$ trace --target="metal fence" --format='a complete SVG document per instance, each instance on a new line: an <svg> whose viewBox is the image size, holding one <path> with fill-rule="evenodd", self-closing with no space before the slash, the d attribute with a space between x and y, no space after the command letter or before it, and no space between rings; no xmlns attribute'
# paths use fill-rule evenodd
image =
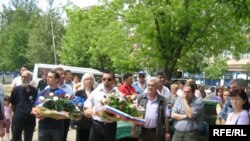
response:
<svg viewBox="0 0 250 141"><path fill-rule="evenodd" d="M18 73L16 72L0 72L0 82L4 84L8 84L11 83L14 78L18 76Z"/></svg>

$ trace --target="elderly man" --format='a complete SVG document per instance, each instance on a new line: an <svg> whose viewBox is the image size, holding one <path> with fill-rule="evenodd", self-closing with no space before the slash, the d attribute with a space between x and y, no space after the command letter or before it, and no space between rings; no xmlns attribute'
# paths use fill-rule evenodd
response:
<svg viewBox="0 0 250 141"><path fill-rule="evenodd" d="M138 104L139 106L143 106L145 109L144 120L145 118L146 122L141 128L141 132L139 136L141 140L142 141L166 141L170 140L169 125L169 121L168 119L170 115L169 108L168 110L167 103L166 98L165 98L161 95L158 94L157 89L158 85L157 80L156 78L150 78L147 82L147 89L148 89L146 93L139 95L138 100ZM133 137L134 135L136 133L133 133ZM136 128L132 129L135 130L135 129Z"/></svg>
<svg viewBox="0 0 250 141"><path fill-rule="evenodd" d="M195 85L192 83L186 83L183 89L183 95L177 99L172 109L172 112L171 117L174 121L174 125L175 131L172 141L199 141L199 136L200 138L198 131L202 124L202 112L204 104L202 100L202 99L196 97L195 94Z"/></svg>
<svg viewBox="0 0 250 141"><path fill-rule="evenodd" d="M20 68L20 76L14 78L11 84L11 86L12 90L15 86L18 86L22 84L22 81L21 76L22 72L28 70L28 67L26 65L22 65ZM36 87L36 82L32 80L33 74L32 76L32 72L30 77L31 77L30 85L33 85L31 86Z"/></svg>
<svg viewBox="0 0 250 141"><path fill-rule="evenodd" d="M35 116L31 114L31 111L37 97L37 92L36 88L30 85L30 82L32 78L31 76L32 76L31 72L27 70L23 70L21 74L21 85L14 87L13 91L11 92L10 101L12 108L13 112L12 123L12 137L13 141L20 141L22 138L22 133L24 130L24 140L27 141L32 141L34 129L35 129L36 121Z"/></svg>

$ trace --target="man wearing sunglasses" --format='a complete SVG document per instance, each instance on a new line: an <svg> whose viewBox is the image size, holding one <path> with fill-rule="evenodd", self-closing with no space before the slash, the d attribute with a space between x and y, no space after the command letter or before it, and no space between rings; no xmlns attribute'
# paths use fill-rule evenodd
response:
<svg viewBox="0 0 250 141"><path fill-rule="evenodd" d="M102 99L110 93L117 93L121 94L117 88L118 87L114 87L115 79L115 77L113 73L109 71L105 71L102 76L102 83L93 91L92 91L90 95L86 101L84 105L84 106L86 109L84 112L85 116L91 118L93 118L93 122L90 131L89 141L115 141L116 135L116 129L117 123L106 119L104 119L94 112L96 108L102 106L101 102L101 98Z"/></svg>
<svg viewBox="0 0 250 141"><path fill-rule="evenodd" d="M138 74L138 80L135 82L134 82L132 86L135 88L137 94L141 94L146 90L147 86L145 78L146 73L144 71L140 71Z"/></svg>

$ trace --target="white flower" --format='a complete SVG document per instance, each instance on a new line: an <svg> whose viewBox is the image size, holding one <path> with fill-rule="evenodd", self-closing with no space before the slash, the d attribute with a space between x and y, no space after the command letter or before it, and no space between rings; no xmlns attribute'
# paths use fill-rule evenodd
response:
<svg viewBox="0 0 250 141"><path fill-rule="evenodd" d="M136 100L137 98L137 94L133 94L131 97L132 100Z"/></svg>
<svg viewBox="0 0 250 141"><path fill-rule="evenodd" d="M70 94L65 94L65 98L69 99L71 96Z"/></svg>
<svg viewBox="0 0 250 141"><path fill-rule="evenodd" d="M49 95L51 97L55 94L52 92L50 92Z"/></svg>
<svg viewBox="0 0 250 141"><path fill-rule="evenodd" d="M121 97L119 97L119 103L123 102L124 101L125 103L125 99Z"/></svg>
<svg viewBox="0 0 250 141"><path fill-rule="evenodd" d="M135 108L137 106L133 104L132 104L128 106L131 108Z"/></svg>
<svg viewBox="0 0 250 141"><path fill-rule="evenodd" d="M44 96L40 96L39 99L40 103L41 102L45 101L45 97Z"/></svg>
<svg viewBox="0 0 250 141"><path fill-rule="evenodd" d="M53 99L53 101L57 101L59 99L58 96L54 96Z"/></svg>

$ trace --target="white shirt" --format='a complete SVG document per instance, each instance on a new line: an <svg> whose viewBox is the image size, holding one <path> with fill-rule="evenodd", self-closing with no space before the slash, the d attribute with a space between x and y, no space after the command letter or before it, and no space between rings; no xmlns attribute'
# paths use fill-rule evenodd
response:
<svg viewBox="0 0 250 141"><path fill-rule="evenodd" d="M182 89L178 89L176 93L180 98L183 94L183 90Z"/></svg>
<svg viewBox="0 0 250 141"><path fill-rule="evenodd" d="M200 91L196 89L195 92L195 96L202 99L202 96Z"/></svg>
<svg viewBox="0 0 250 141"><path fill-rule="evenodd" d="M158 94L159 94L166 98L168 103L170 102L171 98L171 94L169 89L167 88L169 87L163 86L162 89L162 91L157 90Z"/></svg>
<svg viewBox="0 0 250 141"><path fill-rule="evenodd" d="M14 88L16 86L18 86L22 84L21 76L17 76L19 77L15 77L12 82L11 87ZM37 86L35 81L33 79L30 83L30 85L36 88Z"/></svg>
<svg viewBox="0 0 250 141"><path fill-rule="evenodd" d="M105 90L103 84L101 84L94 90L93 90L87 99L84 104L84 107L89 108L93 108L94 110L99 107L104 106L101 104L101 100L105 97L103 96L107 96L108 93L118 93L122 95L119 91L117 87L113 87L111 91L107 92ZM93 115L93 119L96 120L103 122L113 122L102 118L102 117L95 115Z"/></svg>
<svg viewBox="0 0 250 141"><path fill-rule="evenodd" d="M148 101L146 106L145 117L145 125L144 123L143 127L148 128L156 128L157 124L158 114L158 107L159 103L157 102L158 96L154 99L152 100L151 101L148 97ZM165 117L170 117L170 110L169 112L168 106L166 106L165 113Z"/></svg>

